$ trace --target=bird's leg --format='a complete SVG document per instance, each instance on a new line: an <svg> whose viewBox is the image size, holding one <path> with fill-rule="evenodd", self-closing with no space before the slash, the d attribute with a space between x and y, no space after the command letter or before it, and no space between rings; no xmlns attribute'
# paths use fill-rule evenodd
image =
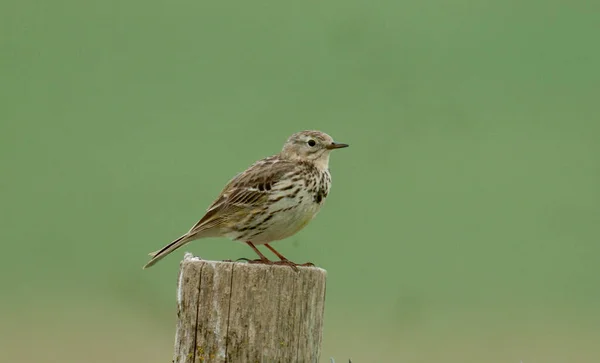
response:
<svg viewBox="0 0 600 363"><path fill-rule="evenodd" d="M296 266L298 266L297 264L289 260L273 248L268 244L264 245L271 251L279 258L280 258L280 261L276 262L273 263L276 264L283 264L288 265L297 272L298 270Z"/></svg>
<svg viewBox="0 0 600 363"><path fill-rule="evenodd" d="M259 262L268 264L273 262L267 258L267 257L262 254L252 242L248 241L246 243L259 255L260 259L258 260L252 261L254 262ZM251 261L247 261L250 262L252 262Z"/></svg>
<svg viewBox="0 0 600 363"><path fill-rule="evenodd" d="M302 264L298 264L291 261L286 258L272 247L268 244L265 244L265 246L275 254L283 263L290 264L294 266L310 266L308 267L316 266L313 263L309 262Z"/></svg>
<svg viewBox="0 0 600 363"><path fill-rule="evenodd" d="M273 248L268 244L265 244L265 246L277 256L280 260L285 261L289 261L289 260Z"/></svg>

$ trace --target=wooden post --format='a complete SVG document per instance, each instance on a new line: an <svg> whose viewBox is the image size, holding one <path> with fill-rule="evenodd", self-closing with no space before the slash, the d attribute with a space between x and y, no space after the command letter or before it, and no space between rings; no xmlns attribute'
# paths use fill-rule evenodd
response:
<svg viewBox="0 0 600 363"><path fill-rule="evenodd" d="M174 363L223 362L235 363L242 362L263 363L282 362L318 362L321 348L325 292L326 270L313 267L299 267L298 273L288 266L281 266L228 262L204 261L187 253L180 266L177 295L178 305L178 319L175 343Z"/></svg>

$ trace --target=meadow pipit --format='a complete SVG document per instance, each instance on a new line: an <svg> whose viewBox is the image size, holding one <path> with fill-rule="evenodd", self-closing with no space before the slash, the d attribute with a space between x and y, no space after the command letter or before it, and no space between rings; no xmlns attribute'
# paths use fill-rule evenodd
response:
<svg viewBox="0 0 600 363"><path fill-rule="evenodd" d="M272 264L286 264L295 268L296 264L290 261L270 246L270 242L284 239L295 234L308 224L321 208L329 192L331 185L331 178L328 166L331 150L347 147L347 144L337 143L327 134L317 131L302 131L289 137L280 153L256 162L243 172L235 176L225 187L201 219L185 234L159 250L150 254L152 258L143 268L150 267L173 251L193 240L208 237L225 237L248 244L261 258L252 262ZM258 250L256 245L264 245L281 260L276 262L271 261Z"/></svg>

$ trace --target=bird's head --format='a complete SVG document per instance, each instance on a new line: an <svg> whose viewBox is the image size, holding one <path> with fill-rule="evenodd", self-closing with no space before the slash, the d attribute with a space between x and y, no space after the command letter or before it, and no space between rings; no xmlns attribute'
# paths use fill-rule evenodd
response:
<svg viewBox="0 0 600 363"><path fill-rule="evenodd" d="M283 159L309 161L314 163L319 169L328 169L329 155L332 150L350 146L342 143L336 143L328 134L318 131L310 130L296 133L289 137L284 145L280 155Z"/></svg>

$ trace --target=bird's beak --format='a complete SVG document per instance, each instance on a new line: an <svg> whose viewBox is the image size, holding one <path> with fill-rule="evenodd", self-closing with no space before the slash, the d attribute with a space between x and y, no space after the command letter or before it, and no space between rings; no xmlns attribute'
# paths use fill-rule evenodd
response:
<svg viewBox="0 0 600 363"><path fill-rule="evenodd" d="M346 144L333 142L331 144L326 146L326 149L333 150L331 149L336 149L348 147L350 145Z"/></svg>

